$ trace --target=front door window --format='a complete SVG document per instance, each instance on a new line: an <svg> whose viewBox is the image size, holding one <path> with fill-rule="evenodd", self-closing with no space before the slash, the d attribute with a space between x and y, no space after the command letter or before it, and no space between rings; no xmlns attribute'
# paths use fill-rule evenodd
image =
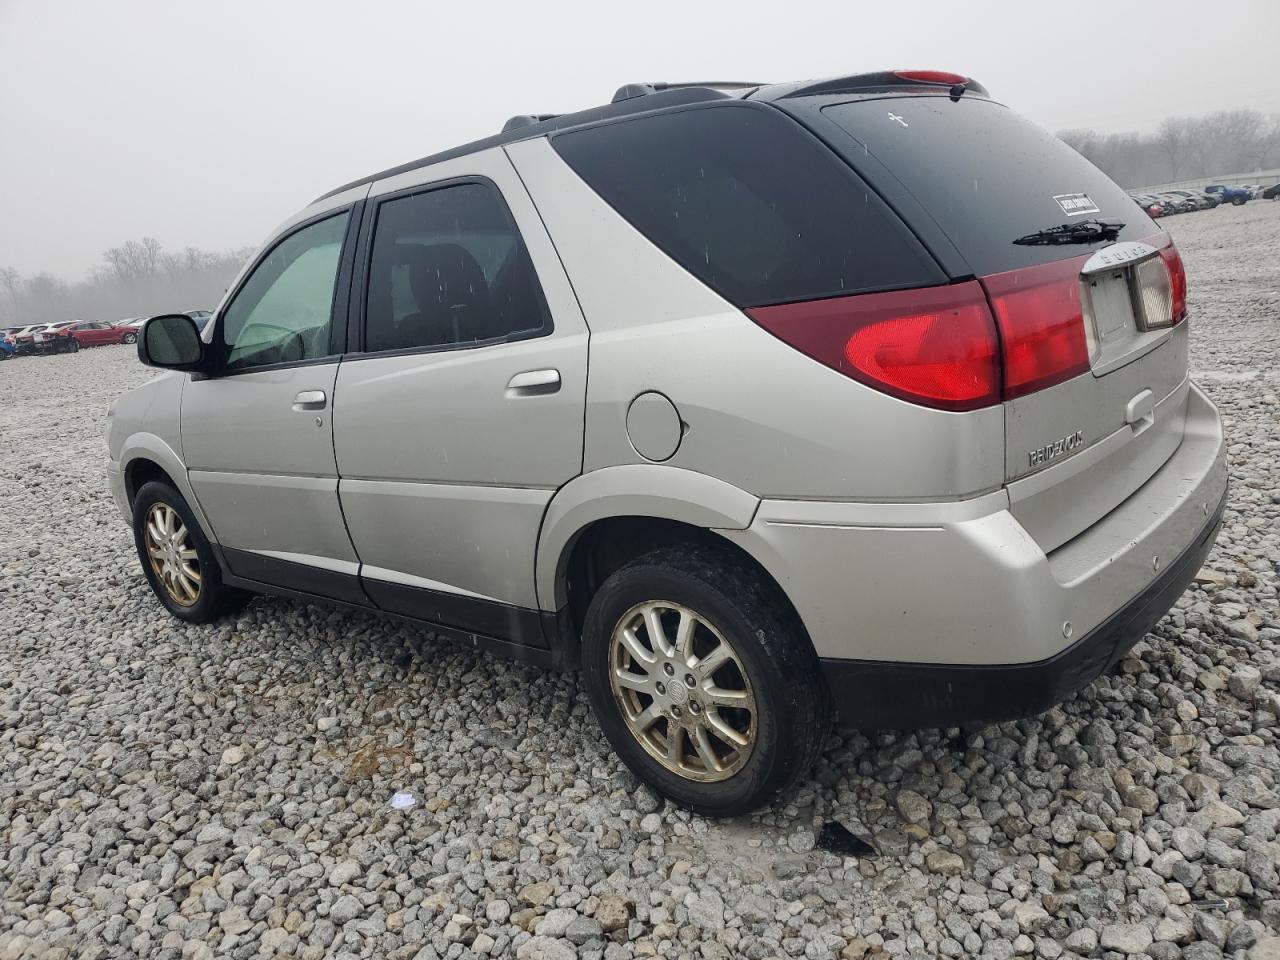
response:
<svg viewBox="0 0 1280 960"><path fill-rule="evenodd" d="M335 288L343 240L349 215L345 212L302 228L284 239L262 260L223 313L221 337L227 371L322 358L331 354L330 336Z"/></svg>

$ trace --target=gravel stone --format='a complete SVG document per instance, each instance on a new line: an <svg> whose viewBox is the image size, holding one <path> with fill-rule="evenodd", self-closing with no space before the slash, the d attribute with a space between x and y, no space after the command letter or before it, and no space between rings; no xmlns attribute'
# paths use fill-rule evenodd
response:
<svg viewBox="0 0 1280 960"><path fill-rule="evenodd" d="M1151 931L1145 926L1138 924L1113 924L1103 927L1099 941L1104 950L1113 950L1126 954L1141 954L1153 943Z"/></svg>
<svg viewBox="0 0 1280 960"><path fill-rule="evenodd" d="M897 796L895 801L897 809L904 821L911 824L926 823L932 815L932 806L930 802L918 793L910 790L902 790Z"/></svg>

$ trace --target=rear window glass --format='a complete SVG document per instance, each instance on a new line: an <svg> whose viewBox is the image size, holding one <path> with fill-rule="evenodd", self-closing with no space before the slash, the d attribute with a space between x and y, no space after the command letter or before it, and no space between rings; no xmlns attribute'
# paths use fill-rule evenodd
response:
<svg viewBox="0 0 1280 960"><path fill-rule="evenodd" d="M946 97L897 97L827 106L822 113L855 139L843 150L856 170L865 150L885 165L920 202L968 261L976 274L982 275L1073 257L1112 241L1052 246L1017 245L1012 241L1046 228L1086 219L1112 217L1127 224L1118 239L1135 240L1151 236L1159 229L1117 184L1065 143L1001 105L967 97L955 103Z"/></svg>
<svg viewBox="0 0 1280 960"><path fill-rule="evenodd" d="M555 136L551 143L563 158L606 202L668 255L736 306L747 307L946 282L937 265L900 221L840 158L772 107L720 106L649 116Z"/></svg>

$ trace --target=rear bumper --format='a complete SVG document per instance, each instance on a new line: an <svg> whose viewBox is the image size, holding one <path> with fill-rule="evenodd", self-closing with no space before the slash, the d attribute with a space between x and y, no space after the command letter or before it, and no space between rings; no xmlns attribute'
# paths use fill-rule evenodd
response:
<svg viewBox="0 0 1280 960"><path fill-rule="evenodd" d="M1226 456L1220 420L1212 403L1192 384L1187 397L1181 440L1168 458L1136 491L1075 537L1047 551L1013 513L1007 487L971 500L939 503L819 503L808 501L764 501L747 530L719 532L751 554L770 572L790 598L821 659L844 725L905 728L1026 715L1045 708L1096 676L1133 644L1173 603L1211 547L1227 490Z"/></svg>
<svg viewBox="0 0 1280 960"><path fill-rule="evenodd" d="M1041 713L1095 679L1116 662L1162 618L1188 586L1210 552L1220 529L1226 494L1188 548L1143 591L1082 638L1052 657L1033 663L997 665L916 664L832 659L822 659L823 674L839 706L838 722L841 727L895 729L954 725L962 722L1010 720Z"/></svg>

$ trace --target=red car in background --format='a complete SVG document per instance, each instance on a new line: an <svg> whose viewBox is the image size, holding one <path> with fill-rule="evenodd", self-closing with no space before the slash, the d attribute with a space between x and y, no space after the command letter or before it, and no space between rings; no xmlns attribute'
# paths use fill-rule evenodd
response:
<svg viewBox="0 0 1280 960"><path fill-rule="evenodd" d="M118 326L102 321L83 321L71 325L65 330L83 347L123 343L127 344L137 342L137 328Z"/></svg>

